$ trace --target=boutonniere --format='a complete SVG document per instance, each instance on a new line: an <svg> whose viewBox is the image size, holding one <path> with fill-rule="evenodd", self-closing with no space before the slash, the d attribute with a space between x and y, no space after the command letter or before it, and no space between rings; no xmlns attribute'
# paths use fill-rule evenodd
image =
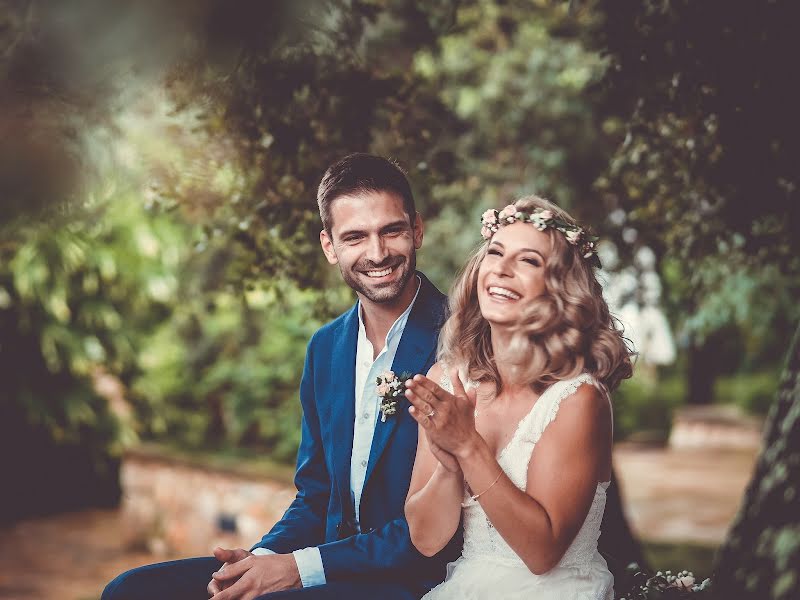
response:
<svg viewBox="0 0 800 600"><path fill-rule="evenodd" d="M381 421L385 423L386 417L396 414L398 401L404 396L405 386L405 382L413 376L411 373L403 372L399 377L392 371L386 371L377 377L376 393L380 399L380 409L382 414Z"/></svg>

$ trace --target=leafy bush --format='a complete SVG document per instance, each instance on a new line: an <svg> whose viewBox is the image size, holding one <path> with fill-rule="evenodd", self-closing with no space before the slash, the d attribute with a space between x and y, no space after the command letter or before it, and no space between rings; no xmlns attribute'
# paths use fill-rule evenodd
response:
<svg viewBox="0 0 800 600"><path fill-rule="evenodd" d="M637 376L623 382L618 390L613 395L615 439L619 440L634 437L639 437L647 441L664 442L668 439L671 427L673 410L684 402L686 391L685 379L677 375L669 375L656 382L647 380L644 376Z"/></svg>
<svg viewBox="0 0 800 600"><path fill-rule="evenodd" d="M317 290L301 290L288 284L280 284L268 290L254 290L242 296L219 292L206 301L187 302L176 307L173 318L151 337L140 357L141 375L134 384L136 403L142 417L143 437L190 447L250 447L263 449L278 461L294 460L299 441L300 405L297 393L302 372L307 342L324 320L319 307L324 294ZM335 290L331 297L344 304L344 290Z"/></svg>
<svg viewBox="0 0 800 600"><path fill-rule="evenodd" d="M749 413L760 415L766 415L776 396L780 379L780 373L776 368L752 373L740 373L728 376L719 377L715 382L714 397L716 403L731 403L739 406Z"/></svg>

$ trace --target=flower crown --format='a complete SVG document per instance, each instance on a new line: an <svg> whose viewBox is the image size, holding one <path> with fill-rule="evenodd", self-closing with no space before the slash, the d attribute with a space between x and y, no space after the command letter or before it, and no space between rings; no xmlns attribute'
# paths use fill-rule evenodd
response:
<svg viewBox="0 0 800 600"><path fill-rule="evenodd" d="M591 235L582 228L557 218L550 209L536 208L530 213L518 210L514 205L510 204L501 210L491 209L485 211L481 218L481 235L487 241L498 231L499 227L519 221L532 224L538 231L543 231L549 227L557 230L563 233L568 243L578 247L583 257L588 260L594 266L600 268L600 262L596 250L599 237Z"/></svg>

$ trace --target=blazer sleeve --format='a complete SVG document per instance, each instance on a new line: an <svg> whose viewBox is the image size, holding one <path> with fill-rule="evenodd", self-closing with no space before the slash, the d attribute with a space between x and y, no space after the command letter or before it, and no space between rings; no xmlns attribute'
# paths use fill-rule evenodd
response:
<svg viewBox="0 0 800 600"><path fill-rule="evenodd" d="M404 517L389 522L368 533L362 533L340 540L323 544L318 547L321 555L327 582L347 579L368 573L372 576L403 572L418 566L423 568L428 560L418 552L411 542L407 523Z"/></svg>
<svg viewBox="0 0 800 600"><path fill-rule="evenodd" d="M295 498L283 516L261 540L251 550L261 547L282 554L317 545L324 541L326 516L330 493L330 479L326 466L314 391L313 362L313 337L308 346L300 388L300 397L303 413L301 425L301 440L298 452L297 468L294 480L297 491Z"/></svg>

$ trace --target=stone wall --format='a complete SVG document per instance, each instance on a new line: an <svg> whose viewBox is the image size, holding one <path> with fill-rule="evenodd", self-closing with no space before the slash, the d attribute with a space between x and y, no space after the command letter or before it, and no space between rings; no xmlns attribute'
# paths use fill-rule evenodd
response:
<svg viewBox="0 0 800 600"><path fill-rule="evenodd" d="M685 406L675 411L669 442L670 447L677 449L740 449L759 450L762 438L763 418L747 415L738 407L731 405L710 405L708 406Z"/></svg>
<svg viewBox="0 0 800 600"><path fill-rule="evenodd" d="M208 555L214 546L250 548L279 519L294 497L295 490L286 477L274 478L243 469L210 466L198 460L179 458L151 449L138 449L125 454L121 467L123 542L127 548L144 548L159 556L175 556Z"/></svg>

